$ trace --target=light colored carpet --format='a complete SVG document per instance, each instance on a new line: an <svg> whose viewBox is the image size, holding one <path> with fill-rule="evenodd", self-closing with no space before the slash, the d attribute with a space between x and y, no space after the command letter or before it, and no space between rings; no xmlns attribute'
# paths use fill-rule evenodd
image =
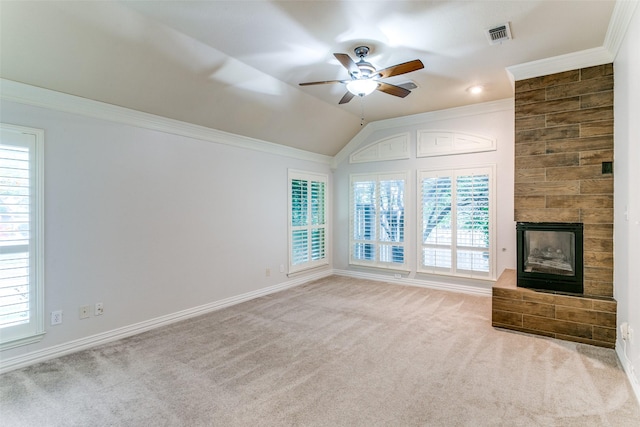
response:
<svg viewBox="0 0 640 427"><path fill-rule="evenodd" d="M613 350L494 329L490 324L490 298L334 276L123 340L5 374L0 377L0 419L3 426L502 426L640 426L640 409Z"/></svg>

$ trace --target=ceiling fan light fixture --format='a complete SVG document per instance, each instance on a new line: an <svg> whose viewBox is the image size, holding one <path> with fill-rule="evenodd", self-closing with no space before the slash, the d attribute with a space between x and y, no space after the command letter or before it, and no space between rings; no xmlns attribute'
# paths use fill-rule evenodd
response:
<svg viewBox="0 0 640 427"><path fill-rule="evenodd" d="M348 91L355 95L361 96L365 96L371 94L378 87L378 83L374 80L370 79L356 79L348 82L346 86Z"/></svg>
<svg viewBox="0 0 640 427"><path fill-rule="evenodd" d="M329 84L346 84L347 91L340 100L338 104L346 104L355 96L364 97L376 90L398 97L403 98L411 93L411 89L417 87L414 83L412 86L404 87L381 81L384 79L400 75L419 70L424 68L424 64L418 59L398 64L378 70L371 64L365 61L365 58L369 52L368 46L359 46L354 51L360 59L357 63L347 54L343 53L334 53L333 55L344 68L349 72L350 80L331 80L299 83L300 86L320 85Z"/></svg>

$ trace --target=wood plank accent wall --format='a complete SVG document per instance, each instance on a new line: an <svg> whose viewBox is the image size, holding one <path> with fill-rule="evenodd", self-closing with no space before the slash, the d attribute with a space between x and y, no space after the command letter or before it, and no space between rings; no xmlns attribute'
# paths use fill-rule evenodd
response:
<svg viewBox="0 0 640 427"><path fill-rule="evenodd" d="M541 292L516 286L516 274L514 270L505 270L492 289L492 326L510 329L556 338L613 348L616 340L616 318L617 304L613 297L613 174L603 174L602 162L613 162L613 63L517 81L515 87L515 220L521 222L580 222L584 224L584 295L566 295L550 292Z"/></svg>
<svg viewBox="0 0 640 427"><path fill-rule="evenodd" d="M606 297L613 297L613 175L602 173L602 162L613 162L613 64L604 64L515 82L515 220L525 222L584 222L584 294Z"/></svg>
<svg viewBox="0 0 640 427"><path fill-rule="evenodd" d="M506 269L492 288L492 326L560 339L610 348L614 348L616 340L616 319L617 303L613 298L601 297L582 297L535 291L531 289L516 287L516 270Z"/></svg>

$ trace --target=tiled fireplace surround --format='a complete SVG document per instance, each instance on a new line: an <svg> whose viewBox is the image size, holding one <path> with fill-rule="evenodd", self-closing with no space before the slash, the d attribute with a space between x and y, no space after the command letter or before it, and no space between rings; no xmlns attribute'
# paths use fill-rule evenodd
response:
<svg viewBox="0 0 640 427"><path fill-rule="evenodd" d="M584 68L515 82L515 205L514 220L520 222L580 222L584 224L584 295L576 296L537 291L516 287L516 274L514 270L505 270L493 287L492 308L492 322L493 326L612 348L615 344L616 332L616 302L613 298L613 174L603 172L602 162L613 162L613 64Z"/></svg>

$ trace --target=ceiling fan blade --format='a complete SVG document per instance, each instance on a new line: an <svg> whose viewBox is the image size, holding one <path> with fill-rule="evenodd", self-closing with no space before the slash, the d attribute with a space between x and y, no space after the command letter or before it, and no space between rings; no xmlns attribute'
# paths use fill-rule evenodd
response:
<svg viewBox="0 0 640 427"><path fill-rule="evenodd" d="M359 73L359 69L357 65L352 59L349 55L341 53L334 53L334 55L338 60L348 71L350 75L355 73Z"/></svg>
<svg viewBox="0 0 640 427"><path fill-rule="evenodd" d="M423 64L420 60L416 60L410 61L392 66L381 70L376 72L376 74L380 74L381 78L385 78L403 74L418 70L424 68Z"/></svg>
<svg viewBox="0 0 640 427"><path fill-rule="evenodd" d="M299 83L300 86L316 85L325 84L346 83L348 81L340 80L330 80L328 81L321 81L309 82Z"/></svg>
<svg viewBox="0 0 640 427"><path fill-rule="evenodd" d="M344 95L339 102L339 104L345 104L349 102L355 95L352 93L348 91Z"/></svg>
<svg viewBox="0 0 640 427"><path fill-rule="evenodd" d="M412 92L411 91L402 87L382 82L378 82L379 84L377 90L381 91L385 93L403 98Z"/></svg>

